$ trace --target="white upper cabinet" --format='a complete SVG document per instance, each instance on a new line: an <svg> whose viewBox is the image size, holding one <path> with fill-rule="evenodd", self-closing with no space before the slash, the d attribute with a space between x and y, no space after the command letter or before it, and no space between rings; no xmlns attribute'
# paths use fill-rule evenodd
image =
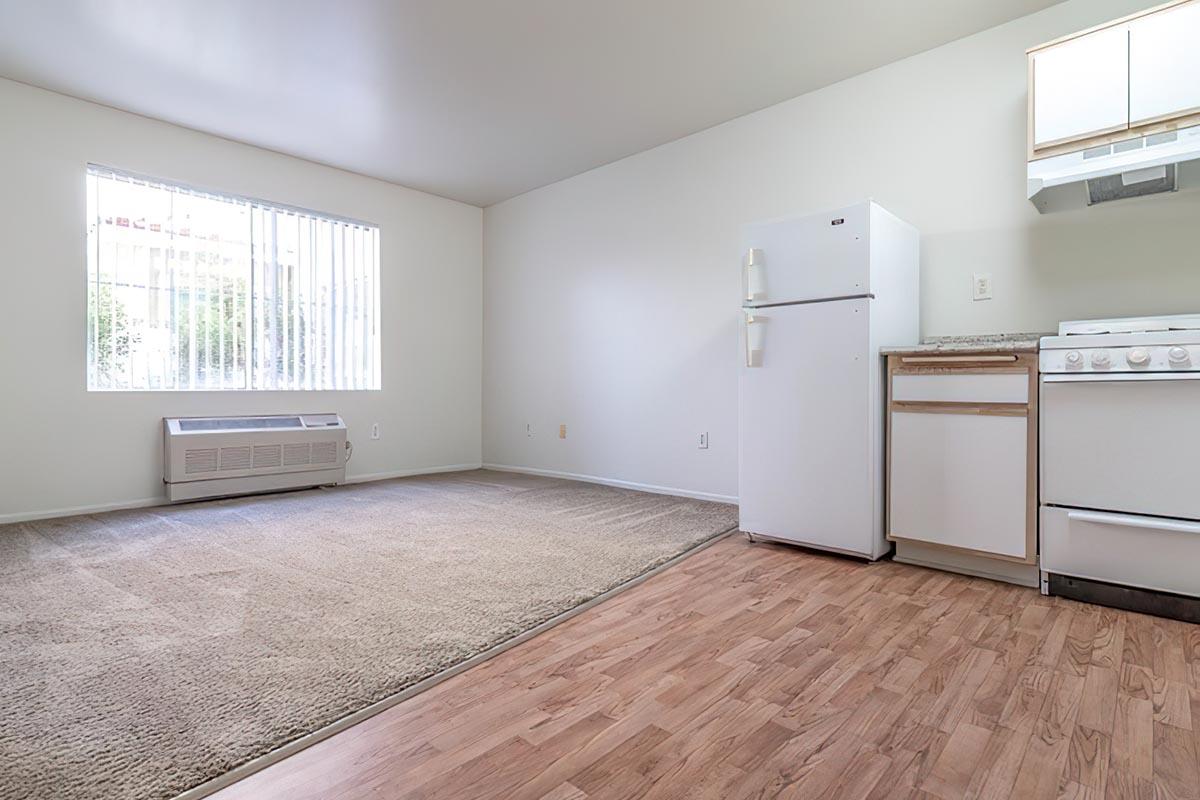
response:
<svg viewBox="0 0 1200 800"><path fill-rule="evenodd" d="M1038 148L1123 130L1129 126L1129 31L1126 25L1096 31L1033 53L1033 146Z"/></svg>
<svg viewBox="0 0 1200 800"><path fill-rule="evenodd" d="M1130 125L1137 125L1200 111L1200 3L1189 3L1133 20L1129 25L1129 95Z"/></svg>

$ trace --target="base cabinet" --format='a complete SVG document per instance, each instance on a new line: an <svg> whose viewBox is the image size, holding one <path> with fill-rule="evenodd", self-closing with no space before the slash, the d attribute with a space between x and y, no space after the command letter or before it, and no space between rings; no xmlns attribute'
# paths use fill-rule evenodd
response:
<svg viewBox="0 0 1200 800"><path fill-rule="evenodd" d="M930 553L943 552L956 554L946 568L954 569L966 559L973 574L1009 575L1012 569L988 569L988 560L1035 566L1037 558L1036 436L1037 366L1034 354L982 353L969 356L890 355L888 367L888 538L897 543L898 557L904 561L905 545L912 545L921 557L913 563L928 563ZM1018 582L1027 582L1030 577L1021 572Z"/></svg>

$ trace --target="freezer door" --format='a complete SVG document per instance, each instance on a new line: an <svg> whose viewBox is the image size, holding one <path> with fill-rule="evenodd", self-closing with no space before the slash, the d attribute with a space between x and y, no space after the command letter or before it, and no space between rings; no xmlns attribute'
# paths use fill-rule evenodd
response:
<svg viewBox="0 0 1200 800"><path fill-rule="evenodd" d="M745 225L742 230L742 273L743 305L754 306L860 295L870 292L869 280L870 270L869 236L870 204L862 204L818 215L768 221Z"/></svg>
<svg viewBox="0 0 1200 800"><path fill-rule="evenodd" d="M872 557L883 552L883 533L877 517L878 493L872 414L882 406L871 402L873 359L869 358L869 328L870 300L862 299L769 308L748 316L743 329L744 358L739 379L740 411L739 483L741 527L745 531L804 544Z"/></svg>

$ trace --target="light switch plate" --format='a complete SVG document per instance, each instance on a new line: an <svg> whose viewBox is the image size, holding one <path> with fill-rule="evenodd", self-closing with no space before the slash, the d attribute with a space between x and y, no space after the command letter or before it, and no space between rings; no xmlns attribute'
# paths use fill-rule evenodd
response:
<svg viewBox="0 0 1200 800"><path fill-rule="evenodd" d="M975 301L987 300L992 299L992 277L991 273L975 273L973 276L973 286L972 299Z"/></svg>

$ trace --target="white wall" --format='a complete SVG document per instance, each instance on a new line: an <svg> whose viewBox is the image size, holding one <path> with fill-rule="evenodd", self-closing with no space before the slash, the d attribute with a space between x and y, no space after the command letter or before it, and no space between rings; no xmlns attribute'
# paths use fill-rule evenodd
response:
<svg viewBox="0 0 1200 800"><path fill-rule="evenodd" d="M922 324L924 335L1051 330L1061 318L1200 311L1200 192L1041 217L1025 199L1026 47L1151 5L1155 0L1073 0L1036 14L488 208L484 215L484 462L595 476L725 496L737 495L737 313L739 278L738 226L745 221L833 208L871 196L922 231ZM992 273L995 299L971 302L971 273ZM711 433L711 449L698 451L694 440L702 430ZM568 424L568 439L556 438L559 423ZM526 422L535 424L535 437L525 436Z"/></svg>
<svg viewBox="0 0 1200 800"><path fill-rule="evenodd" d="M162 416L332 410L344 415L356 448L348 474L359 477L480 463L481 211L477 208L0 79L0 463L0 522L56 511L149 502L161 498L161 420ZM382 392L305 392L87 393L85 377L85 167L89 161L201 186L360 219L381 226ZM372 422L381 423L381 440L368 440Z"/></svg>

